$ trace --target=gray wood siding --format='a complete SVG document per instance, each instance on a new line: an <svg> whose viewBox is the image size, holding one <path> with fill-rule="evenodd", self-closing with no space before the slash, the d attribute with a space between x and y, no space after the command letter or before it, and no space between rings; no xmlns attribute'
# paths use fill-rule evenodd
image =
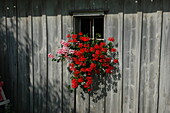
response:
<svg viewBox="0 0 170 113"><path fill-rule="evenodd" d="M17 0L0 0L0 80L4 80L5 84L4 88L7 96L10 100L13 108L17 113L72 113L76 110L76 113L170 113L170 93L170 84L169 79L170 69L170 37L170 1L168 0L85 0L31 0L27 1ZM57 63L52 61L47 57L48 53L55 54L57 49L61 46L60 41L66 39L66 35L74 30L74 17L70 15L70 11L75 10L94 10L96 9L106 9L110 10L104 15L104 37L106 41L108 37L115 37L117 46L119 62L119 71L114 75L109 76L102 80L102 84L99 90L84 95L85 99L84 101L80 94L81 90L77 88L76 93L70 93L66 87L66 85L71 84L69 72L67 70L67 62ZM92 89L96 90L95 84Z"/></svg>

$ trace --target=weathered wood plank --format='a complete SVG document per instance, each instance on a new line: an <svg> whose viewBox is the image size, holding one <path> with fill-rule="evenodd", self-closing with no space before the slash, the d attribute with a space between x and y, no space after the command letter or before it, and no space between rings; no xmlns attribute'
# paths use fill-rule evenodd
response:
<svg viewBox="0 0 170 113"><path fill-rule="evenodd" d="M62 0L61 3L62 6L61 7L62 11L61 9L62 13L62 15L69 15L69 12L72 10L76 10L75 4L75 0Z"/></svg>
<svg viewBox="0 0 170 113"><path fill-rule="evenodd" d="M136 1L126 0L124 3L124 13L125 11L124 18L124 43L123 47L124 51L123 52L124 56L123 61L123 111L121 112L126 113L138 113L138 102L139 84L139 77L140 63L140 59L141 41L141 37L142 19L142 13L140 12L138 12L138 5L140 5L134 2Z"/></svg>
<svg viewBox="0 0 170 113"><path fill-rule="evenodd" d="M89 105L90 104L89 101L90 97L88 93L81 93L83 92L79 87L76 92L76 107L77 105L76 112L79 113L89 113L90 110Z"/></svg>
<svg viewBox="0 0 170 113"><path fill-rule="evenodd" d="M46 103L47 105L47 79L47 57L47 34L46 30L47 30L46 26L46 22L45 7L46 1L36 0L37 1L33 1L33 12L32 16L33 28L33 51L34 75L34 112L37 113L46 113L47 108Z"/></svg>
<svg viewBox="0 0 170 113"><path fill-rule="evenodd" d="M107 9L107 0L90 0L90 8L93 9Z"/></svg>
<svg viewBox="0 0 170 113"><path fill-rule="evenodd" d="M51 59L48 59L48 97L47 112L50 113L61 113L62 111L62 78L61 80L62 74L62 67L61 63L53 62L52 63ZM60 4L59 0L53 0L53 2L48 2L47 5L47 20L48 38L48 52L49 52L55 55L56 54L56 50L60 47L61 47L60 40L61 42L61 23Z"/></svg>
<svg viewBox="0 0 170 113"><path fill-rule="evenodd" d="M90 0L75 0L75 10L88 10L90 7Z"/></svg>
<svg viewBox="0 0 170 113"><path fill-rule="evenodd" d="M89 107L90 101L90 97L88 93L81 93L83 92L81 88L77 88L76 91L76 107L77 105L76 110L76 112L79 113L89 113L90 109ZM90 0L80 0L82 1L78 0L75 0L75 10L86 10L90 9ZM79 28L76 26L76 22L72 24L74 24L74 28L75 26L74 31L75 32L77 33L78 29L75 29L75 28ZM80 5L81 4L83 5Z"/></svg>
<svg viewBox="0 0 170 113"><path fill-rule="evenodd" d="M117 47L116 47L118 51L118 55L116 57L120 58L119 59L119 68L120 72L117 73L112 75L111 77L110 74L106 80L106 90L107 94L105 102L105 113L112 113L114 110L114 113L121 113L122 97L122 55L123 31L123 12L122 14L123 7L122 0L118 1L114 0L106 0L107 4L108 5L106 9L108 8L109 10L108 14L105 17L105 21L104 26L105 26L104 30L105 36L106 41L108 37L115 37L115 44L119 46ZM112 8L113 7L115 8Z"/></svg>
<svg viewBox="0 0 170 113"><path fill-rule="evenodd" d="M90 94L90 113L104 113L105 108L104 110L105 105L104 107L106 93L105 88L105 78L100 75L96 75L98 76L94 76L93 79L93 83L92 88L93 90Z"/></svg>
<svg viewBox="0 0 170 113"><path fill-rule="evenodd" d="M1 61L0 66L0 80L5 80L5 74L6 76L5 70L6 60L5 60L7 53L6 48L7 50L7 43L6 39L7 41L6 36L6 25L5 18L6 20L5 13L5 5L4 3L3 5L4 1L0 1L0 63Z"/></svg>
<svg viewBox="0 0 170 113"><path fill-rule="evenodd" d="M16 6L16 2L15 1L11 2L8 0L6 2L6 23L7 33L6 31L7 35L6 34L7 42L7 52L8 52L6 57L7 57L6 61L8 62L5 62L9 64L7 64L7 68L4 70L7 72L5 76L7 76L7 77L6 81L5 81L8 87L6 88L8 88L8 92L10 97L11 102L16 104L17 105L17 74L18 74L17 69L17 42L16 25L16 10L14 6ZM16 108L18 107L14 105Z"/></svg>
<svg viewBox="0 0 170 113"><path fill-rule="evenodd" d="M63 79L63 113L73 113L74 111L74 101L76 97L75 98L74 93L72 93L68 90L66 86L69 84L71 84L70 74L67 69L67 65L68 65L67 61L64 61L63 64L63 68L62 72L63 71L62 75ZM73 30L73 17L71 16L62 16L62 37L65 41L67 39L66 36L68 34L72 32Z"/></svg>
<svg viewBox="0 0 170 113"><path fill-rule="evenodd" d="M121 113L121 100L122 94L121 90L122 86L122 81L118 78L123 74L120 72L116 73L112 74L114 75L109 75L106 80L106 96L105 112L108 113L112 113L114 110L114 113ZM115 56L119 58L120 67L119 65L119 67L122 72L122 66L121 68L122 62L122 46L123 24L123 13L118 13L120 14L109 14L105 16L105 39L107 40L108 37L115 37L116 42L113 44L118 45L118 50L119 56Z"/></svg>
<svg viewBox="0 0 170 113"><path fill-rule="evenodd" d="M170 37L169 39L170 33L170 7L169 9L170 5L169 6L170 2L170 1L166 0L164 0L163 3L163 20L162 37L161 52L160 61L161 59L160 68L160 79L159 94L159 98L158 113L169 113L170 111L170 81L169 83L170 75L169 77L170 73L170 50L169 52L170 46Z"/></svg>
<svg viewBox="0 0 170 113"><path fill-rule="evenodd" d="M26 14L30 14L31 10L31 6L29 1L24 1L18 0L17 8L18 12L18 21L17 25L18 31L17 30L18 36L18 74L18 107L19 113L28 112L33 112L33 70L32 63L33 65L32 58L32 35L31 26L31 16Z"/></svg>
<svg viewBox="0 0 170 113"><path fill-rule="evenodd" d="M92 86L92 90L94 91L90 92L90 113L104 113L105 111L105 98L107 94L106 95L105 85L106 79L100 75L97 76L97 75L93 77L93 81L94 81ZM103 9L107 7L107 2L104 0L96 1L98 0L91 0L90 3L90 9Z"/></svg>
<svg viewBox="0 0 170 113"><path fill-rule="evenodd" d="M161 33L162 13L162 11L158 11L151 13L151 12L156 10L161 6L161 2L157 0L152 1L152 3L149 1L144 1L143 5L144 5L143 23L142 42L141 64L141 69L140 88L140 94L139 113L153 113L157 112L158 91L159 67L159 61L160 49Z"/></svg>

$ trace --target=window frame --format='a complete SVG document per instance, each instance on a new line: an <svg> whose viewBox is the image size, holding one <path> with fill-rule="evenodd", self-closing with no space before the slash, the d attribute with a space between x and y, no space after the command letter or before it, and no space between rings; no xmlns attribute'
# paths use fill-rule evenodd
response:
<svg viewBox="0 0 170 113"><path fill-rule="evenodd" d="M84 18L92 18L93 20L93 25L94 23L94 18L103 18L103 37L96 40L104 40L105 32L104 34L105 28L104 30L105 27L104 22L105 24L104 12L103 11L101 12L94 12L96 13L92 12L90 12L86 13L88 12L84 13L73 13L73 31L76 32L80 32L81 27L81 23L80 22L82 21L78 20L79 19ZM96 28L92 28L92 33L93 33L91 38L94 39L94 34L95 36L94 32L94 29ZM80 30L76 31L77 26L76 28L77 25L78 24L78 29ZM77 23L77 19L78 21Z"/></svg>

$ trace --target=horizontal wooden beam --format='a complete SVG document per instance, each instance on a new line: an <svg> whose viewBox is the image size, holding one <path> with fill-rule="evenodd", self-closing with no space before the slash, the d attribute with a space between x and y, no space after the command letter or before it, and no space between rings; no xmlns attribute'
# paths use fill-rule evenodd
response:
<svg viewBox="0 0 170 113"><path fill-rule="evenodd" d="M110 10L106 9L97 9L95 10L70 10L69 13L70 15L77 16L101 16L105 14Z"/></svg>

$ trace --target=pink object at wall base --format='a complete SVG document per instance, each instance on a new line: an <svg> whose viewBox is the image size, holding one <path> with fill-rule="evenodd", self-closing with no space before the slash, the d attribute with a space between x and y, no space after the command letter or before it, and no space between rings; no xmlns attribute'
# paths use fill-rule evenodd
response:
<svg viewBox="0 0 170 113"><path fill-rule="evenodd" d="M1 81L0 82L0 101L3 101L2 92L2 87L4 83Z"/></svg>

